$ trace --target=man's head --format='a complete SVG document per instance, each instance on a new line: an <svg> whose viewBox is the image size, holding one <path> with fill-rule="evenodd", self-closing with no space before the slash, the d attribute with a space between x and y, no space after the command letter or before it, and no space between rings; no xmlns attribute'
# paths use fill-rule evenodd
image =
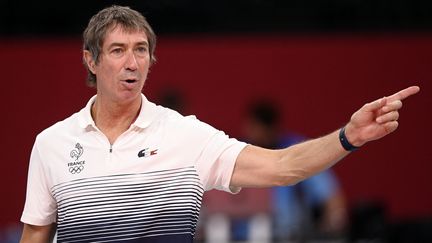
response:
<svg viewBox="0 0 432 243"><path fill-rule="evenodd" d="M156 60L154 54L156 43L156 36L151 27L143 15L138 12L127 7L117 6L112 6L102 10L91 18L88 25L83 34L83 43L84 41L83 50L85 51L89 51L95 63L98 64L106 36L108 32L113 30L118 27L128 32L144 32L148 40L150 59L150 63L154 63ZM84 59L84 63L88 71L88 76L87 81L90 86L95 86L96 82L96 75L91 72L88 64Z"/></svg>

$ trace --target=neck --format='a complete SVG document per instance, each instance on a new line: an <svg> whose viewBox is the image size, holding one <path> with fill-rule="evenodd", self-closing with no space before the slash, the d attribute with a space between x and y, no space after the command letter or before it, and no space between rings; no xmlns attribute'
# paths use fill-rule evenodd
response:
<svg viewBox="0 0 432 243"><path fill-rule="evenodd" d="M97 127L106 135L112 145L117 137L127 130L136 119L139 114L140 109L141 105L141 96L139 96L139 99L135 99L130 102L120 104L115 102L109 102L102 97L98 95L91 109L91 113L94 121Z"/></svg>

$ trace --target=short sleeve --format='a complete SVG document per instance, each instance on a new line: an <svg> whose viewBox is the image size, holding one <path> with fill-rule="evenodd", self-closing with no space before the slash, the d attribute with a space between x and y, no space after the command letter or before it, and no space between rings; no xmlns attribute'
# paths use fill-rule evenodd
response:
<svg viewBox="0 0 432 243"><path fill-rule="evenodd" d="M202 149L196 166L206 191L213 189L226 191L232 193L236 193L240 191L240 188L236 188L230 187L230 183L237 157L242 150L247 144L239 141L234 138L231 138L222 131L216 129L202 122L198 122L196 129L209 135L204 141L204 143L201 147Z"/></svg>
<svg viewBox="0 0 432 243"><path fill-rule="evenodd" d="M41 226L50 224L56 222L57 210L55 201L51 194L48 180L46 174L46 168L43 163L40 152L36 140L31 153L28 174L27 188L25 205L21 219L22 222L28 224Z"/></svg>

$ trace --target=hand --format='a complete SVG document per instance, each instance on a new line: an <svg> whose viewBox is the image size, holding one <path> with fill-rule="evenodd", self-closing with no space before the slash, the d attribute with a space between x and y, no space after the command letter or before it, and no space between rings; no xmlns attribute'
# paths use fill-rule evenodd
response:
<svg viewBox="0 0 432 243"><path fill-rule="evenodd" d="M346 126L345 133L349 142L355 146L359 147L365 143L370 141L379 139L396 130L398 126L399 110L402 106L402 100L419 92L420 88L417 86L412 86L387 97L385 97L366 104L352 115L350 122Z"/></svg>

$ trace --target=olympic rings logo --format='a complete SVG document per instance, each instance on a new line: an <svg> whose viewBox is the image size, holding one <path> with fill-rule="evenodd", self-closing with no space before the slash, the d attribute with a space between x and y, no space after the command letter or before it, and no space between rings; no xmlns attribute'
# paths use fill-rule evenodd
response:
<svg viewBox="0 0 432 243"><path fill-rule="evenodd" d="M79 166L69 167L69 172L72 174L77 174L84 170L84 166L82 165Z"/></svg>

